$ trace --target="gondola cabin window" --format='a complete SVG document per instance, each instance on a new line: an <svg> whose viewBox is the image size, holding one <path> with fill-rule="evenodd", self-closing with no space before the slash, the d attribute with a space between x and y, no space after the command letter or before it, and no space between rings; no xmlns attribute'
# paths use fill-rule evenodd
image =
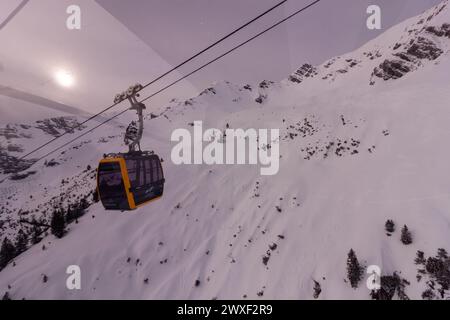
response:
<svg viewBox="0 0 450 320"><path fill-rule="evenodd" d="M138 187L137 170L137 161L133 159L127 159L126 161L126 165L129 179L131 187L134 188Z"/></svg>
<svg viewBox="0 0 450 320"><path fill-rule="evenodd" d="M153 177L153 181L157 181L159 180L158 169L158 165L154 159L152 159L152 165Z"/></svg>
<svg viewBox="0 0 450 320"><path fill-rule="evenodd" d="M121 173L121 170L119 162L108 162L102 163L99 167L98 186L100 197L100 199L105 208L114 210L115 209L120 209L124 210L129 209L129 205L124 184Z"/></svg>
<svg viewBox="0 0 450 320"><path fill-rule="evenodd" d="M152 179L151 172L151 163L150 159L145 159L145 175L146 183L151 183Z"/></svg>

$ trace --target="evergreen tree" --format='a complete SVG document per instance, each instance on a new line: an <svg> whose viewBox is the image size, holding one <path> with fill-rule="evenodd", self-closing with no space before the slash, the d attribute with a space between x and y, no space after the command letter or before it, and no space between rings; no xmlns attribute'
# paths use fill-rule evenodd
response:
<svg viewBox="0 0 450 320"><path fill-rule="evenodd" d="M442 248L439 248L438 251L437 257L441 259L442 260L447 260L448 258L448 254L446 250Z"/></svg>
<svg viewBox="0 0 450 320"><path fill-rule="evenodd" d="M424 252L419 250L418 250L416 254L416 257L414 261L416 265L425 265L426 261L425 257L424 256Z"/></svg>
<svg viewBox="0 0 450 320"><path fill-rule="evenodd" d="M8 292L5 292L5 293L2 298L3 301L12 300L10 297Z"/></svg>
<svg viewBox="0 0 450 320"><path fill-rule="evenodd" d="M13 244L9 239L5 237L3 241L2 245L0 249L0 270L1 270L6 267L9 262L15 257L15 248Z"/></svg>
<svg viewBox="0 0 450 320"><path fill-rule="evenodd" d="M381 276L380 283L382 287L378 290L372 290L370 294L373 300L392 300L397 292L398 299L403 300L409 300L409 297L406 295L405 290L406 286L411 284L408 281L402 278L394 271L393 275L387 275Z"/></svg>
<svg viewBox="0 0 450 320"><path fill-rule="evenodd" d="M22 253L27 250L28 242L28 238L26 234L24 233L22 229L20 229L18 233L15 241L16 255L18 255Z"/></svg>
<svg viewBox="0 0 450 320"><path fill-rule="evenodd" d="M57 237L58 238L62 238L66 232L65 227L65 218L64 213L60 210L55 210L52 215L51 224L51 233Z"/></svg>
<svg viewBox="0 0 450 320"><path fill-rule="evenodd" d="M322 291L320 283L314 280L313 279L314 283L314 289L313 287L314 292L313 295L314 299L318 299L321 292Z"/></svg>
<svg viewBox="0 0 450 320"><path fill-rule="evenodd" d="M412 237L411 233L406 225L405 224L401 231L401 242L406 245L408 245L412 243Z"/></svg>
<svg viewBox="0 0 450 320"><path fill-rule="evenodd" d="M69 205L67 209L66 216L66 222L69 223L76 219L75 213L75 209L74 211L70 205Z"/></svg>
<svg viewBox="0 0 450 320"><path fill-rule="evenodd" d="M87 199L82 199L81 203L78 209L77 216L78 217L82 217L86 212L86 210L89 206L86 200Z"/></svg>
<svg viewBox="0 0 450 320"><path fill-rule="evenodd" d="M94 189L92 193L93 201L95 203L99 202L99 197L97 189Z"/></svg>
<svg viewBox="0 0 450 320"><path fill-rule="evenodd" d="M39 228L39 224L35 218L33 216L32 223L31 221L33 228L32 226L31 235L31 243L34 244L40 243L39 242L43 239L39 236L41 236L42 231L40 227Z"/></svg>
<svg viewBox="0 0 450 320"><path fill-rule="evenodd" d="M31 239L31 243L33 244L37 244L43 239L40 236L42 231L41 230L38 225L33 225Z"/></svg>
<svg viewBox="0 0 450 320"><path fill-rule="evenodd" d="M395 225L393 221L394 220L387 220L385 224L385 228L387 232L392 233L395 231Z"/></svg>
<svg viewBox="0 0 450 320"><path fill-rule="evenodd" d="M71 208L71 217L70 221L68 219L68 222L73 222L71 221L77 220L77 219L85 214L85 204L83 201L79 201L81 202Z"/></svg>
<svg viewBox="0 0 450 320"><path fill-rule="evenodd" d="M82 198L80 201L80 205L79 206L82 210L83 215L84 213L86 208L87 209L89 206L89 204L86 198Z"/></svg>
<svg viewBox="0 0 450 320"><path fill-rule="evenodd" d="M435 294L432 289L428 288L430 289L426 289L422 294L422 299L425 300L431 300L435 299Z"/></svg>
<svg viewBox="0 0 450 320"><path fill-rule="evenodd" d="M362 277L363 271L363 269L359 263L359 262L353 249L350 249L349 254L348 252L347 267L347 276L350 282L352 288L357 288L358 284Z"/></svg>

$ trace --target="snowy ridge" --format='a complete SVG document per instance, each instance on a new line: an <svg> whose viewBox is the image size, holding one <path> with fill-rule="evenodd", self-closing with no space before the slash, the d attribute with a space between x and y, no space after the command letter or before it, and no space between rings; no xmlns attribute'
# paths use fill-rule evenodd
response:
<svg viewBox="0 0 450 320"><path fill-rule="evenodd" d="M21 219L48 222L54 205L71 206L85 198L90 205L86 214L70 224L66 235L60 240L50 234L9 263L0 273L0 295L7 291L12 299L80 299L120 298L125 299L273 299L370 299L372 293L366 286L366 274L353 289L346 271L347 255L352 248L362 266L379 265L386 280L394 283L393 298L447 298L449 293L441 279L435 277L441 261L448 259L443 252L433 260L439 248L450 250L450 177L448 166L450 132L448 128L449 43L445 23L450 23L448 1L393 28L354 52L333 59L318 67L306 65L280 83L264 82L242 86L219 81L195 97L184 101L175 100L163 110L147 115L143 148L157 151L162 158L167 182L164 198L132 213L105 212L99 203L93 201L95 166L103 153L125 150L117 123L109 125L54 155L55 165L39 163L29 168L36 172L20 180L7 179L0 183L0 231L2 236L15 237L19 229L27 230ZM200 119L207 128L280 128L280 172L274 176L260 176L256 166L174 165L170 160L170 134L176 128L192 129L190 123ZM82 290L66 290L66 267L73 264L81 266ZM386 61L405 60L397 53L407 53L409 70L400 76L384 78L391 72L382 65ZM23 150L8 152L20 154L48 138L40 129L36 129L30 144L20 141ZM405 224L412 233L412 244L404 245L401 240L401 229ZM395 230L387 231L384 225L388 219L395 223ZM119 120L122 127L135 115ZM30 130L15 126L20 134ZM315 296L318 283L322 291ZM431 290L428 281L435 281Z"/></svg>
<svg viewBox="0 0 450 320"><path fill-rule="evenodd" d="M340 78L347 83L353 80L351 75L362 73L367 77L368 69L372 70L370 78L366 81L372 85L380 81L399 78L430 63L435 62L443 53L448 54L449 50L450 28L448 21L450 20L450 11L448 1L443 1L442 3L428 10L422 14L393 27L377 38L369 42L354 52L334 58L317 67L305 64L287 79L294 83L300 83L307 79L323 80L333 82Z"/></svg>

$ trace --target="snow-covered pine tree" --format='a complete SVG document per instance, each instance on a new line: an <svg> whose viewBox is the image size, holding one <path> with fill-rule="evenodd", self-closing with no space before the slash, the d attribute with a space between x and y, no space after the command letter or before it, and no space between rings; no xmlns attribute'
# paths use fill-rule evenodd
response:
<svg viewBox="0 0 450 320"><path fill-rule="evenodd" d="M66 222L69 223L73 221L74 220L75 220L74 214L70 205L69 205L66 212L65 217Z"/></svg>
<svg viewBox="0 0 450 320"><path fill-rule="evenodd" d="M353 249L350 249L347 260L347 276L350 282L352 288L357 288L358 284L362 277L363 271L363 269L359 262Z"/></svg>
<svg viewBox="0 0 450 320"><path fill-rule="evenodd" d="M37 221L35 217L34 216L31 222L32 226L31 233L31 242L33 245L38 243L42 240L41 236L42 232L40 225L39 227L39 222Z"/></svg>
<svg viewBox="0 0 450 320"><path fill-rule="evenodd" d="M94 189L92 192L92 199L94 203L100 202L99 201L99 197L97 189Z"/></svg>
<svg viewBox="0 0 450 320"><path fill-rule="evenodd" d="M438 250L437 257L441 259L442 260L448 260L448 255L447 251L443 248L438 248Z"/></svg>
<svg viewBox="0 0 450 320"><path fill-rule="evenodd" d="M401 242L406 245L408 245L412 243L412 237L411 233L406 225L404 225L401 231Z"/></svg>
<svg viewBox="0 0 450 320"><path fill-rule="evenodd" d="M60 210L55 210L52 215L51 224L51 233L57 237L58 238L62 238L66 232L65 227L66 221L65 223L65 218L64 213Z"/></svg>
<svg viewBox="0 0 450 320"><path fill-rule="evenodd" d="M386 221L385 226L385 230L390 233L393 233L395 230L395 225L393 221L393 220L388 219L390 220L388 220Z"/></svg>
<svg viewBox="0 0 450 320"><path fill-rule="evenodd" d="M38 243L42 240L41 235L42 232L38 225L33 225L31 233L31 242L33 245Z"/></svg>
<svg viewBox="0 0 450 320"><path fill-rule="evenodd" d="M2 298L3 301L12 300L10 297L8 292L5 292L5 293Z"/></svg>
<svg viewBox="0 0 450 320"><path fill-rule="evenodd" d="M418 250L416 254L416 257L414 261L416 265L425 265L426 261L425 257L424 256L424 252L419 250Z"/></svg>
<svg viewBox="0 0 450 320"><path fill-rule="evenodd" d="M321 287L320 283L315 280L313 280L314 282L314 286L313 291L314 291L313 295L314 299L318 299L322 290Z"/></svg>

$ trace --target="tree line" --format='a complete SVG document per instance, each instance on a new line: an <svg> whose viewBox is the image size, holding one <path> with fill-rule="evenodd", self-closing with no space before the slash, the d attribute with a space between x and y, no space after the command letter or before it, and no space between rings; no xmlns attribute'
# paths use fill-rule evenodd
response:
<svg viewBox="0 0 450 320"><path fill-rule="evenodd" d="M32 225L26 232L22 227L18 232L16 236L12 241L6 235L3 239L0 249L0 271L6 267L13 259L25 251L31 246L39 243L42 239L44 235L47 235L48 229L56 238L62 238L67 232L67 225L73 222L78 223L78 218L82 217L86 212L87 208L93 203L87 200L91 195L94 202L98 202L97 192L95 190L89 195L80 199L80 201L65 208L62 203L53 207L49 224L44 219L39 221L34 218L30 221L24 220L20 220L21 225L25 224Z"/></svg>

